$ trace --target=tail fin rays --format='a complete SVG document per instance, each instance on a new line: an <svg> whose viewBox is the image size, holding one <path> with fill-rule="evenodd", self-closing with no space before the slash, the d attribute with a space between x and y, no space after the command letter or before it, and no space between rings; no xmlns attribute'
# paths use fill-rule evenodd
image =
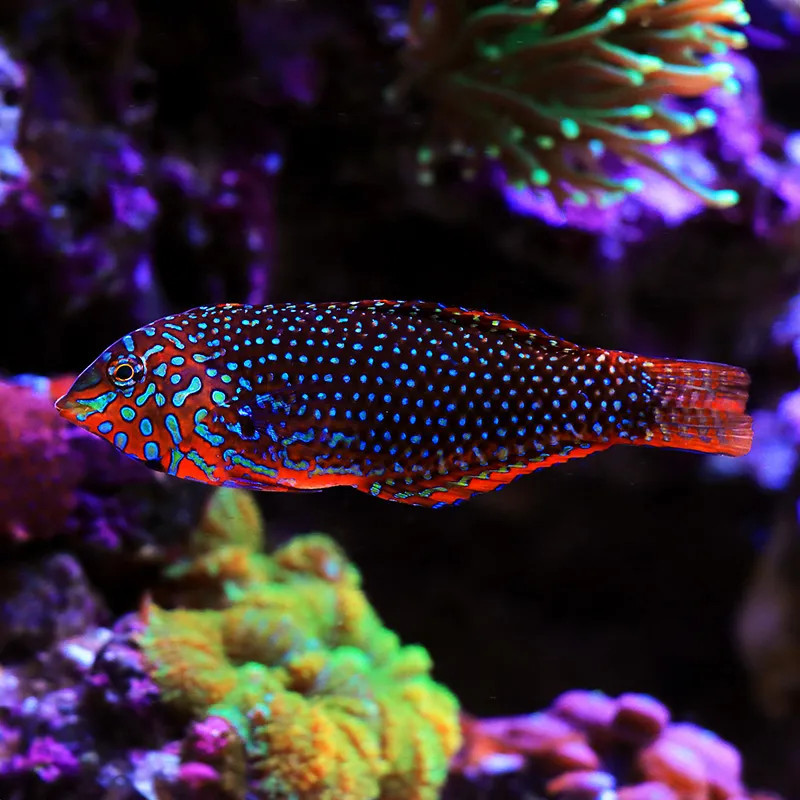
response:
<svg viewBox="0 0 800 800"><path fill-rule="evenodd" d="M752 418L745 413L750 378L745 370L725 365L703 362L664 360L647 360L645 367L654 384L654 399L658 406L655 413L655 419L658 429L649 444L686 449L694 451L739 456L749 452L752 441Z"/></svg>

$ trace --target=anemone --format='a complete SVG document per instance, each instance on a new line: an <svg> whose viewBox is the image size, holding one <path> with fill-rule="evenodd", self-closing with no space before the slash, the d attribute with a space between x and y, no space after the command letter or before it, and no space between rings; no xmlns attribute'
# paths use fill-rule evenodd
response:
<svg viewBox="0 0 800 800"><path fill-rule="evenodd" d="M411 0L405 75L394 88L394 97L413 89L430 97L438 139L444 134L452 152L474 162L482 158L499 160L510 182L549 190L560 204L567 200L584 204L591 198L620 196L646 188L638 173L631 176L629 167L638 166L662 174L714 207L728 207L739 200L734 190L708 188L659 158L658 147L716 124L715 111L702 105L693 108L682 99L699 98L714 87L737 91L732 65L723 59L726 52L746 46L746 37L730 27L749 22L741 0L515 0L491 5L463 0ZM422 180L430 181L437 149L425 146L419 153Z"/></svg>

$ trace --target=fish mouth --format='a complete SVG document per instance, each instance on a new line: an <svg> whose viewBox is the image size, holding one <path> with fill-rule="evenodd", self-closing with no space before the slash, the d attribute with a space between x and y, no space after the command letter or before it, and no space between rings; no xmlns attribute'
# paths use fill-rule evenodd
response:
<svg viewBox="0 0 800 800"><path fill-rule="evenodd" d="M85 405L76 394L99 385L102 379L102 374L95 366L91 366L81 373L70 388L69 391L55 401L55 408L61 413L73 411L83 405Z"/></svg>
<svg viewBox="0 0 800 800"><path fill-rule="evenodd" d="M76 403L70 399L70 392L57 399L54 404L56 409L60 412L62 412L74 409L76 407Z"/></svg>

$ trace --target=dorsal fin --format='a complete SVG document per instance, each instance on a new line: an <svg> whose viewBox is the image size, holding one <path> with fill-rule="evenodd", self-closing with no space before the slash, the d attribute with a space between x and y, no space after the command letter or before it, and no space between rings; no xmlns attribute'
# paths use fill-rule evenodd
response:
<svg viewBox="0 0 800 800"><path fill-rule="evenodd" d="M352 305L365 309L401 317L447 321L466 327L474 327L485 332L504 332L517 334L524 338L536 338L540 337L556 341L563 346L578 346L552 336L542 329L533 328L500 314L457 306L448 306L444 304L427 301L380 300L359 301L355 303L342 303L341 306Z"/></svg>

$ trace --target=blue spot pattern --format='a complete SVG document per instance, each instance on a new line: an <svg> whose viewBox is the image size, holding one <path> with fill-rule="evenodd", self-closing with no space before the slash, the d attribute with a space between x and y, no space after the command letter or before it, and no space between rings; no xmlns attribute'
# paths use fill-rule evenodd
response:
<svg viewBox="0 0 800 800"><path fill-rule="evenodd" d="M114 347L126 353L147 354L146 372L113 416L114 424L97 429L130 455L152 460L156 451L170 474L232 485L299 489L348 484L380 497L429 506L449 504L498 487L532 469L606 447L618 441L647 441L653 436L655 383L643 358L612 351L590 350L497 315L428 303L382 301L359 302L205 306L164 318L129 334ZM87 414L103 411L113 400L99 396Z"/></svg>

